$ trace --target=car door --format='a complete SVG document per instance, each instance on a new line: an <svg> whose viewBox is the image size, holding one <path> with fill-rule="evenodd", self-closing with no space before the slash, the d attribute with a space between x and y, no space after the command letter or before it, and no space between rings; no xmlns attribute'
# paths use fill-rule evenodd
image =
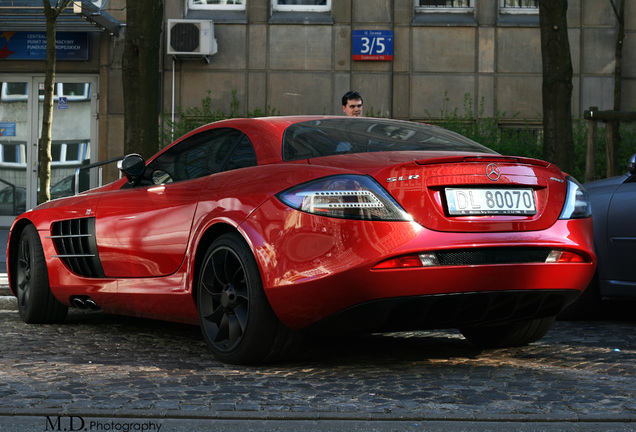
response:
<svg viewBox="0 0 636 432"><path fill-rule="evenodd" d="M143 178L138 185L109 193L100 200L96 213L96 234L98 250L105 277L132 278L165 276L175 272L183 262L188 246L193 219L202 189L210 186L210 175L219 171L243 134L237 129L224 128L207 130L187 138L166 150L148 164Z"/></svg>
<svg viewBox="0 0 636 432"><path fill-rule="evenodd" d="M607 228L608 236L608 254L614 280L636 282L636 272L634 269L634 256L636 256L636 223L633 222L636 215L636 180L634 175L628 180L619 186L615 192L610 202L608 210Z"/></svg>

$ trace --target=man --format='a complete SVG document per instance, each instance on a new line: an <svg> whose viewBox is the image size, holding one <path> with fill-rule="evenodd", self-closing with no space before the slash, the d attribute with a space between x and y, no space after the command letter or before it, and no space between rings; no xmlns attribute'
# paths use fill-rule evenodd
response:
<svg viewBox="0 0 636 432"><path fill-rule="evenodd" d="M363 108L363 100L361 95L358 92L348 91L342 98L343 111L347 117L348 116L361 117Z"/></svg>

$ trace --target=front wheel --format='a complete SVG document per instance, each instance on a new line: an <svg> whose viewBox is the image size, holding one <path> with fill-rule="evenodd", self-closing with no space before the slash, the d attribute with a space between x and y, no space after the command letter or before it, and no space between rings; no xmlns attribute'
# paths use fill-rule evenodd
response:
<svg viewBox="0 0 636 432"><path fill-rule="evenodd" d="M28 225L24 229L19 240L17 258L17 266L15 266L15 274L16 284L15 289L17 296L19 313L22 320L27 323L57 323L65 320L68 308L59 302L50 291L47 268L42 246L37 229L32 225Z"/></svg>
<svg viewBox="0 0 636 432"><path fill-rule="evenodd" d="M487 348L497 348L521 346L534 342L540 339L548 332L555 320L555 317L544 317L510 324L498 325L489 325L469 327L460 329L461 332L468 341L480 347Z"/></svg>
<svg viewBox="0 0 636 432"><path fill-rule="evenodd" d="M240 235L232 233L221 236L211 244L204 258L197 287L197 297L200 322L203 336L208 346L216 358L224 362L236 364L252 364L265 363L280 360L288 353L296 336L293 331L282 324L274 314L264 292L257 264L249 248Z"/></svg>

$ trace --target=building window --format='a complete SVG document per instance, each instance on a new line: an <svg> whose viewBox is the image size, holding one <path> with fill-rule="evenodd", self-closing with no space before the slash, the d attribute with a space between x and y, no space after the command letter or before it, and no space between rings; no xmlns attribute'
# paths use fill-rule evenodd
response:
<svg viewBox="0 0 636 432"><path fill-rule="evenodd" d="M315 12L330 12L332 0L272 0L273 11L292 11Z"/></svg>
<svg viewBox="0 0 636 432"><path fill-rule="evenodd" d="M89 143L85 141L71 141L67 142L53 142L51 146L52 159L51 164L54 165L77 165L82 163L89 158L90 160Z"/></svg>
<svg viewBox="0 0 636 432"><path fill-rule="evenodd" d="M25 82L3 82L1 90L1 100L6 102L13 101L26 101L28 96L28 84Z"/></svg>
<svg viewBox="0 0 636 432"><path fill-rule="evenodd" d="M506 13L538 13L538 0L501 0L500 5L500 11Z"/></svg>
<svg viewBox="0 0 636 432"><path fill-rule="evenodd" d="M59 97L66 97L68 101L81 101L90 100L90 84L86 83L56 83L54 87L54 100L59 100ZM1 100L6 102L13 101L26 101L28 97L28 83L14 82L2 83ZM44 88L39 88L39 100L44 100Z"/></svg>
<svg viewBox="0 0 636 432"><path fill-rule="evenodd" d="M474 6L474 0L415 0L416 8L421 10L426 9L427 11L431 9L437 9L452 10L461 9L463 10L468 9L472 9Z"/></svg>
<svg viewBox="0 0 636 432"><path fill-rule="evenodd" d="M24 143L0 143L0 165L13 165L26 166L26 147Z"/></svg>
<svg viewBox="0 0 636 432"><path fill-rule="evenodd" d="M247 0L188 0L188 9L196 9L203 10L201 9L212 10L245 10L245 5Z"/></svg>

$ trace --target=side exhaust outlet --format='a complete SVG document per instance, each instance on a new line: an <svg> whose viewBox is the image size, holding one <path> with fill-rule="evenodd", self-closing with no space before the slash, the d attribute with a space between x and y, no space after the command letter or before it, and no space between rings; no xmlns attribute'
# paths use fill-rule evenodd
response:
<svg viewBox="0 0 636 432"><path fill-rule="evenodd" d="M102 309L99 306L92 298L84 296L75 296L71 298L71 304L78 309L87 310L98 311Z"/></svg>

